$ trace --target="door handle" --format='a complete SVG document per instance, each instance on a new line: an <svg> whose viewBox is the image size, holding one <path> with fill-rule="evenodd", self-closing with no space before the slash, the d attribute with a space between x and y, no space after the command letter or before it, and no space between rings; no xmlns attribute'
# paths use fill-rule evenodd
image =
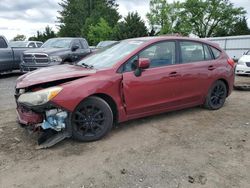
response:
<svg viewBox="0 0 250 188"><path fill-rule="evenodd" d="M208 68L208 70L212 71L213 70L216 68L212 65L211 64Z"/></svg>

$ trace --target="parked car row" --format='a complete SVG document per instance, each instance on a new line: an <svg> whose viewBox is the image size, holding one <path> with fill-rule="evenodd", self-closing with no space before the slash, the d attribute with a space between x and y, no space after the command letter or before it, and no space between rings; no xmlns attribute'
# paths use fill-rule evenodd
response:
<svg viewBox="0 0 250 188"><path fill-rule="evenodd" d="M91 51L85 38L54 38L46 41L41 47L42 48L31 49L24 52L22 57L22 61L20 67L22 72L26 72L34 70L39 68L56 65L67 63L71 63L79 61L81 59L91 53Z"/></svg>
<svg viewBox="0 0 250 188"><path fill-rule="evenodd" d="M72 63L78 61L87 55L91 53L91 51L85 38L56 38L50 39L40 46L41 42L36 41L20 42L12 42L8 43L8 41L2 36L0 36L0 73L7 72L20 69L22 72L26 72L34 70L38 68L67 63Z"/></svg>
<svg viewBox="0 0 250 188"><path fill-rule="evenodd" d="M20 47L27 48L40 48L43 44L43 42L39 41L10 41L9 43L10 47L15 48L15 47L22 48Z"/></svg>
<svg viewBox="0 0 250 188"><path fill-rule="evenodd" d="M14 70L21 70L21 72L27 72L35 70L39 68L56 65L68 63L73 63L77 62L92 52L94 52L113 44L114 44L118 41L102 41L95 47L89 47L87 40L83 38L75 38L71 37L55 38L47 40L44 44L39 41L13 41L9 42L2 36L0 36L0 73L13 71Z"/></svg>

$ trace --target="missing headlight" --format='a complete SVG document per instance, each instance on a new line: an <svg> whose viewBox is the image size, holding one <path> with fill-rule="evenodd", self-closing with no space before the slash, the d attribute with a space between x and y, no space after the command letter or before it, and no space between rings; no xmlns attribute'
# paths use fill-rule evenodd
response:
<svg viewBox="0 0 250 188"><path fill-rule="evenodd" d="M48 111L46 111L46 118L43 122L41 126L44 129L52 129L56 131L61 131L66 128L66 123L65 123L67 116L68 118L68 113L65 111L64 111L57 109L52 109Z"/></svg>

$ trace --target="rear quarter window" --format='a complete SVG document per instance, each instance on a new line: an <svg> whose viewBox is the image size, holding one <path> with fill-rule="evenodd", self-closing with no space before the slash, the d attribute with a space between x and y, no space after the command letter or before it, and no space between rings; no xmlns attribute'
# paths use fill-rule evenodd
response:
<svg viewBox="0 0 250 188"><path fill-rule="evenodd" d="M0 48L7 48L7 44L3 38L1 36L0 38Z"/></svg>
<svg viewBox="0 0 250 188"><path fill-rule="evenodd" d="M217 49L213 47L211 47L211 49L215 59L219 58L221 54L221 53L222 52Z"/></svg>

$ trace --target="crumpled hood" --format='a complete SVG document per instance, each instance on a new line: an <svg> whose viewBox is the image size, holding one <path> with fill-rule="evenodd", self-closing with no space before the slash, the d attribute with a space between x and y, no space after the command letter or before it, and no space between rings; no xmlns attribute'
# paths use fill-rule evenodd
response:
<svg viewBox="0 0 250 188"><path fill-rule="evenodd" d="M68 51L71 49L63 48L36 48L28 50L27 50L23 53L44 53L49 55L54 53L66 51Z"/></svg>
<svg viewBox="0 0 250 188"><path fill-rule="evenodd" d="M60 80L71 78L78 78L88 76L96 73L96 69L88 69L80 66L70 65L55 65L57 66L53 66L39 69L28 73L24 75L19 77L17 80L16 87L17 89L24 88L34 85Z"/></svg>

